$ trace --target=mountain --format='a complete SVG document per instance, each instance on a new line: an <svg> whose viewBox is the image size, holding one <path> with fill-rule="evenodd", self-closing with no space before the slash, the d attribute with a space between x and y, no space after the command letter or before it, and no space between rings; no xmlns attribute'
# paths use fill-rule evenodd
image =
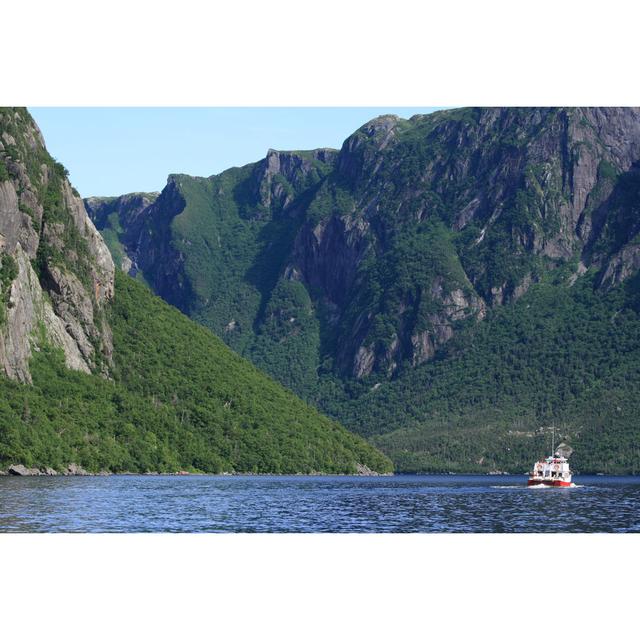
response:
<svg viewBox="0 0 640 640"><path fill-rule="evenodd" d="M87 215L82 201L69 183L65 169L49 156L38 128L26 109L2 108L0 116L0 468L15 464L60 471L82 468L91 471L175 471L301 473L349 473L390 472L391 462L365 441L319 413L229 349L222 341L152 294L146 286L115 270L109 251ZM142 195L102 206L98 218L117 224L121 213L129 229L136 221L130 208L152 202L154 195Z"/></svg>
<svg viewBox="0 0 640 640"><path fill-rule="evenodd" d="M264 160L203 179L173 174L159 197L138 215L145 220L125 249L135 256L142 277L157 294L218 334L227 344L305 398L382 447L403 470L521 470L546 447L552 423L557 423L564 438L575 445L575 460L586 470L637 470L640 454L633 442L640 428L634 390L638 359L636 278L640 264L640 109L630 108L472 108L443 111L406 120L391 116L377 117L350 136L339 151L269 152Z"/></svg>

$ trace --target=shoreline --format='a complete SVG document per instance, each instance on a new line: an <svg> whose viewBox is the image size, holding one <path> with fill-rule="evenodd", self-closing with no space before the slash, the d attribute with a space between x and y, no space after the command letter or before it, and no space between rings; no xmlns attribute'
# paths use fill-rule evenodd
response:
<svg viewBox="0 0 640 640"><path fill-rule="evenodd" d="M250 472L223 472L219 473L179 470L174 472L166 472L150 471L142 472L120 471L116 472L104 470L96 472L88 471L78 465L71 464L62 472L49 467L35 468L28 468L23 465L12 465L8 468L0 469L0 477L98 477L121 476L152 476L175 477L185 476L196 477L378 477L382 478L387 477L462 476L493 477L497 478L507 476L527 476L529 472L516 472L512 473L504 472L469 473L447 472L400 473L378 473L369 469L365 472L348 474L344 473L326 473L322 472L302 473L272 473ZM605 474L601 472L593 472L591 473L573 473L575 477L586 476L613 477L633 477L639 475L634 473L622 474Z"/></svg>
<svg viewBox="0 0 640 640"><path fill-rule="evenodd" d="M217 473L181 470L173 472L166 472L150 471L142 472L120 471L116 472L105 470L94 472L88 471L79 465L72 463L66 467L62 472L50 467L29 468L21 464L16 464L0 470L0 476L11 477L95 477L122 476L205 476L226 477L249 476L269 476L276 477L297 476L320 477L326 476L365 477L390 477L397 474L391 473L379 473L365 467L352 474L315 472L309 473L280 473L240 472L223 472Z"/></svg>

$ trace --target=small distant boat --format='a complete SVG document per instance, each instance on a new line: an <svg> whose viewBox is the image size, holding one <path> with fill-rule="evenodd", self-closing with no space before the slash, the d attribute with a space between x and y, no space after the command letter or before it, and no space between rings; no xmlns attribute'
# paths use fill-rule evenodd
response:
<svg viewBox="0 0 640 640"><path fill-rule="evenodd" d="M535 463L528 480L528 486L544 485L554 487L572 487L572 476L567 458L563 456L552 455Z"/></svg>
<svg viewBox="0 0 640 640"><path fill-rule="evenodd" d="M552 453L551 455L536 462L529 476L528 482L528 486L571 487L573 486L572 481L572 474L569 467L568 459L554 451L554 443L555 429L552 436Z"/></svg>

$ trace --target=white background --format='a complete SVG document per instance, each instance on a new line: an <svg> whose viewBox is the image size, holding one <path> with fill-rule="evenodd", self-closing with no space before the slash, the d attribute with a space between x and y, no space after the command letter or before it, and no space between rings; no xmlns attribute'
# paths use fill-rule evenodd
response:
<svg viewBox="0 0 640 640"><path fill-rule="evenodd" d="M1 102L38 106L61 105L229 105L334 105L477 106L498 105L630 105L638 103L638 20L633 3L619 0L572 2L568 0L463 0L431 2L326 0L311 3L300 0L237 0L233 2L178 0L88 2L84 0L23 0L3 3L0 15L2 51Z"/></svg>
<svg viewBox="0 0 640 640"><path fill-rule="evenodd" d="M638 17L632 3L610 0L605 3L548 1L379 2L237 1L233 3L110 1L14 1L0 10L0 105L308 105L319 106L436 105L638 105ZM244 638L538 638L546 636L577 638L637 637L636 584L640 560L637 535L491 535L210 536L206 535L0 535L0 632L2 637L155 638L221 637ZM563 585L553 594L537 594L537 585L547 582Z"/></svg>

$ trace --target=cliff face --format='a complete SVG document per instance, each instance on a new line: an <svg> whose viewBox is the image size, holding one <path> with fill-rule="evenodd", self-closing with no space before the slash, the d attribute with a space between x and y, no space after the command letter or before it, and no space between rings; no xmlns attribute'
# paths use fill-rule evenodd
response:
<svg viewBox="0 0 640 640"><path fill-rule="evenodd" d="M305 209L301 200L330 171L337 152L327 148L310 152L282 152L270 150L264 160L205 179L178 174L170 176L163 191L147 205L141 199L87 199L85 205L108 241L115 223L113 213L117 208L118 234L122 254L130 259L120 263L145 280L157 294L186 313L203 321L236 345L249 337L257 316L277 278Z"/></svg>
<svg viewBox="0 0 640 640"><path fill-rule="evenodd" d="M82 201L69 184L64 168L49 157L39 130L25 109L2 108L0 115L0 366L9 377L30 382L28 362L32 352L46 341L63 349L67 365L78 370L107 372L112 354L112 336L103 312L105 305L114 295L114 264L104 241L87 215Z"/></svg>
<svg viewBox="0 0 640 640"><path fill-rule="evenodd" d="M456 324L468 318L483 319L487 308L518 299L532 283L560 265L574 261L576 276L591 268L602 270L601 287L616 285L637 271L640 260L634 241L638 223L628 206L637 191L640 150L640 111L636 109L467 109L416 117L408 121L386 115L367 124L345 141L337 160L335 172L324 182L308 208L311 214L299 232L286 274L302 281L318 292L333 311L333 323L338 331L336 359L341 369L358 377L428 360L454 335Z"/></svg>
<svg viewBox="0 0 640 640"><path fill-rule="evenodd" d="M141 230L144 224L147 210L155 201L159 193L135 193L127 194L117 197L92 197L84 199L85 210L103 237L118 267L126 273L135 276L138 270L137 263L137 245Z"/></svg>
<svg viewBox="0 0 640 640"><path fill-rule="evenodd" d="M640 265L637 210L640 192L640 110L624 108L499 108L444 111L405 120L385 115L366 124L345 141L340 151L270 152L263 161L205 179L173 175L160 197L148 208L135 250L142 272L157 293L214 330L232 346L295 388L282 371L302 366L311 376L316 371L359 379L375 374L389 377L434 358L460 329L483 320L490 309L514 302L533 284L555 273L566 272L567 286L587 272L598 271L596 287L604 292L635 275Z"/></svg>

